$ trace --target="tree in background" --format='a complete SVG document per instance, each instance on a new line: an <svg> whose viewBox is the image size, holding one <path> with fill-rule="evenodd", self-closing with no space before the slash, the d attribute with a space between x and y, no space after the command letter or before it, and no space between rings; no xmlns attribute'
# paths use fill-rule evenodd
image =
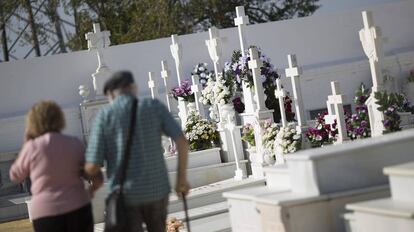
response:
<svg viewBox="0 0 414 232"><path fill-rule="evenodd" d="M82 12L82 17L75 18L76 28L86 29L86 31L80 29L72 39L72 49L80 48L85 46L78 43L85 44L84 39L84 33L91 29L91 22L99 22L103 28L111 31L111 40L112 44L120 44L145 40L167 37L174 33L183 34L204 31L213 25L219 28L226 28L234 26L234 19L236 16L235 7L241 5L245 6L246 14L249 16L251 23L260 23L306 16L313 14L320 6L316 3L320 0L258 0L254 1L242 0L139 0L132 1L114 0L103 1L96 0L70 0L69 4L77 6L73 8L73 15L75 16Z"/></svg>
<svg viewBox="0 0 414 232"><path fill-rule="evenodd" d="M51 53L81 50L87 48L85 33L91 31L93 22L100 23L102 29L111 31L111 43L115 45L165 37L175 34L186 34L206 30L213 25L219 28L234 27L235 6L243 5L252 24L307 16L313 14L319 7L318 0L190 0L41 0L37 1L29 0L10 1L0 0L0 23L2 35L2 52L6 61L9 53L7 39L13 37L6 34L6 25L16 36L11 48L20 40L20 46L26 46L29 42L33 48L26 54L25 59L34 50L38 57L43 49L43 56ZM16 21L24 21L27 25L21 29ZM12 14L18 20L8 20ZM17 10L12 10L13 6Z"/></svg>

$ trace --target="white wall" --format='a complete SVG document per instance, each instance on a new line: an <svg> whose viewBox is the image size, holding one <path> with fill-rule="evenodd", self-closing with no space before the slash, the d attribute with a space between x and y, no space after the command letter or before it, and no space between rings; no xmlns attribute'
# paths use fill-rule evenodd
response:
<svg viewBox="0 0 414 232"><path fill-rule="evenodd" d="M351 102L355 90L361 81L371 85L368 63L362 49L357 33L362 26L361 8L344 12L332 14L319 14L309 17L249 26L247 37L249 43L260 46L271 59L273 64L279 68L279 73L283 73L287 65L286 54L296 53L300 64L304 66L304 71L302 88L305 101L305 107L309 110L325 107L326 96L330 93L329 80L339 80L344 93L349 96L348 102ZM91 84L90 74L95 71L97 64L96 55L87 51L81 51L72 53L24 60L0 64L0 119L0 151L7 151L19 148L16 139L20 137L23 120L9 118L24 114L33 103L42 99L54 99L70 112L76 112L80 99L77 89L80 84ZM409 69L414 69L414 30L411 30L414 20L414 1L399 1L394 3L373 6L365 9L373 10L375 24L381 27L384 35L389 40L384 45L384 50L388 56L387 63L393 76L401 77L407 75ZM147 82L148 70L159 74L161 59L166 59L175 77L174 63L169 50L170 38L156 40L113 46L106 50L105 54L108 65L114 70L126 69L131 70L140 86L140 92L144 95L148 95ZM180 37L183 48L183 68L188 77L194 65L198 62L210 62L204 41L209 35L205 32ZM233 50L239 48L236 28L220 30L223 37L228 37L223 49L225 60L229 60ZM80 135L78 125L67 124L71 134ZM78 114L70 114L73 118L68 121L77 122ZM18 126L10 126L9 122L14 120ZM284 80L285 86L290 89L290 84Z"/></svg>

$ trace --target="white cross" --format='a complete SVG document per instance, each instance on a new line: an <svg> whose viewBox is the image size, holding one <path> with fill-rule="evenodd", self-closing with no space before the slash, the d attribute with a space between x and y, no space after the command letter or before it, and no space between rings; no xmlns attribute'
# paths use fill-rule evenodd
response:
<svg viewBox="0 0 414 232"><path fill-rule="evenodd" d="M235 177L233 178L238 181L243 179L245 176L242 169L240 168L238 156L236 153L237 149L235 137L234 133L240 133L240 129L235 125L234 120L231 115L228 115L227 121L225 127L230 135L230 138L232 146L234 152L234 156L236 165Z"/></svg>
<svg viewBox="0 0 414 232"><path fill-rule="evenodd" d="M220 58L222 53L221 44L221 39L219 34L219 30L215 27L211 27L210 29L209 27L209 40L205 41L211 59L212 59L216 76L217 78L219 71L221 68Z"/></svg>
<svg viewBox="0 0 414 232"><path fill-rule="evenodd" d="M194 75L192 75L192 81L193 85L191 86L191 90L194 95L195 99L196 108L199 113L201 117L205 118L206 115L205 114L204 107L199 100L201 96L202 86L199 82L198 76Z"/></svg>
<svg viewBox="0 0 414 232"><path fill-rule="evenodd" d="M263 65L263 61L259 59L258 51L257 48L253 47L249 49L250 56L250 60L248 63L249 68L252 70L255 91L255 95L257 107L256 112L266 110L264 95L264 91L261 79L261 68Z"/></svg>
<svg viewBox="0 0 414 232"><path fill-rule="evenodd" d="M383 57L381 31L379 27L375 27L373 21L372 12L366 11L362 12L364 28L359 31L359 35L361 43L362 43L363 49L366 55L369 59L371 72L372 76L373 86L372 88L373 92L381 91L383 88L383 79L381 63L381 58Z"/></svg>
<svg viewBox="0 0 414 232"><path fill-rule="evenodd" d="M181 85L182 77L182 69L181 65L182 53L181 45L179 42L178 36L179 35L175 34L171 36L172 40L172 44L170 46L171 53L175 61L177 74L177 77L179 85Z"/></svg>
<svg viewBox="0 0 414 232"><path fill-rule="evenodd" d="M247 47L247 42L245 37L244 30L247 24L249 24L249 17L245 15L245 13L244 6L237 6L236 9L236 13L237 17L234 19L235 25L236 26L238 27L238 30L240 42L242 56L245 56L245 50Z"/></svg>
<svg viewBox="0 0 414 232"><path fill-rule="evenodd" d="M335 81L331 82L332 95L328 96L327 107L328 105L328 111L329 111L331 104L334 109L335 113L334 112L335 118L337 123L338 135L336 142L338 143L342 143L343 141L348 140L347 136L345 120L343 106L345 100L345 96L340 94L339 82ZM332 119L332 118L328 117L328 121L333 124Z"/></svg>
<svg viewBox="0 0 414 232"><path fill-rule="evenodd" d="M102 31L101 32L99 23L95 23L94 22L93 27L94 32L89 32L85 34L85 37L88 42L88 47L89 51L96 49L100 49L104 48L109 47L110 43L110 39L109 38L111 34L110 31Z"/></svg>
<svg viewBox="0 0 414 232"><path fill-rule="evenodd" d="M298 123L298 128L300 128L307 125L304 110L304 106L302 96L300 81L300 78L299 78L302 73L302 71L300 67L298 67L296 56L295 54L289 54L288 57L289 68L285 69L285 71L286 77L290 77L291 79L294 100L295 106L296 115Z"/></svg>
<svg viewBox="0 0 414 232"><path fill-rule="evenodd" d="M172 111L171 107L171 103L170 100L171 96L169 93L170 89L171 91L171 86L169 82L169 79L170 71L168 68L168 66L167 61L163 60L161 62L162 69L161 73L161 77L162 77L165 89L166 94L166 98L167 106L170 113Z"/></svg>
<svg viewBox="0 0 414 232"><path fill-rule="evenodd" d="M284 103L284 99L287 95L287 94L286 90L283 89L281 85L281 80L279 79L276 80L277 88L275 91L275 95L277 99L278 97L280 110L281 118L281 122L283 127L287 127L287 121L285 111Z"/></svg>
<svg viewBox="0 0 414 232"><path fill-rule="evenodd" d="M154 73L153 72L149 72L149 78L148 85L150 89L151 93L152 100L153 99L155 99L159 97L158 87L156 81L154 77Z"/></svg>

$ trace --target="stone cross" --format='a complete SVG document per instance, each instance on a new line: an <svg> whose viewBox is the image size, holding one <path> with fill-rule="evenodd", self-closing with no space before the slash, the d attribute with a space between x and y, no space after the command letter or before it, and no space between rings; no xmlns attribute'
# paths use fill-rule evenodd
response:
<svg viewBox="0 0 414 232"><path fill-rule="evenodd" d="M280 111L281 117L281 122L283 127L287 127L287 122L288 124L286 117L285 109L284 104L284 99L287 95L287 94L286 90L283 89L281 85L281 80L279 79L276 80L277 88L275 91L275 96L278 98L279 102Z"/></svg>
<svg viewBox="0 0 414 232"><path fill-rule="evenodd" d="M242 56L245 56L245 50L247 47L247 41L245 37L244 31L247 24L248 26L249 22L249 17L245 15L245 11L244 6L237 6L236 9L236 13L237 17L234 20L235 24L238 28L239 37Z"/></svg>
<svg viewBox="0 0 414 232"><path fill-rule="evenodd" d="M238 28L238 32L240 43L240 47L242 56L246 56L247 55L245 50L248 48L245 32L246 27L249 22L249 18L245 14L244 6L237 6L236 9L236 13L237 17L234 20L235 24ZM255 112L257 103L254 102L254 98L253 94L251 90L243 80L242 86L244 102L245 102L245 112L251 114Z"/></svg>
<svg viewBox="0 0 414 232"><path fill-rule="evenodd" d="M199 101L199 100L201 96L202 86L199 81L198 76L194 75L192 75L192 82L191 91L192 91L194 95L196 108L199 113L201 117L205 118L206 116L203 104L200 102Z"/></svg>
<svg viewBox="0 0 414 232"><path fill-rule="evenodd" d="M307 128L307 124L305 115L304 111L304 107L300 82L300 78L299 78L302 73L302 71L300 67L298 67L296 56L295 54L289 54L288 57L289 68L285 69L285 71L286 77L290 77L292 85L294 102L295 104L295 109L298 125L297 129L298 133L302 133L304 131L308 131L304 128Z"/></svg>
<svg viewBox="0 0 414 232"><path fill-rule="evenodd" d="M327 102L327 106L328 114L324 116L325 123L331 125L335 123L336 118L335 109L333 105L329 102Z"/></svg>
<svg viewBox="0 0 414 232"><path fill-rule="evenodd" d="M328 100L327 102L328 108L331 104L333 106L335 113L335 117L337 124L338 133L336 143L341 143L347 140L348 140L345 121L343 106L345 100L345 96L340 94L339 82L335 81L331 82L332 95L328 96ZM328 122L332 123L332 119L328 118ZM330 109L329 107L328 110Z"/></svg>
<svg viewBox="0 0 414 232"><path fill-rule="evenodd" d="M149 76L148 87L150 88L151 94L152 99L157 99L159 97L159 93L157 83L154 77L154 72L149 72Z"/></svg>
<svg viewBox="0 0 414 232"><path fill-rule="evenodd" d="M171 36L172 40L172 44L170 46L171 53L175 61L177 77L179 85L181 86L182 78L182 68L181 64L182 54L181 44L179 42L178 35L175 34ZM188 113L188 109L186 103L181 99L179 99L178 102L179 116L181 120L182 128L184 128L187 120Z"/></svg>
<svg viewBox="0 0 414 232"><path fill-rule="evenodd" d="M161 62L162 69L161 73L161 77L162 77L166 93L166 101L168 109L170 113L172 112L171 103L171 96L169 93L170 89L171 91L171 86L169 80L170 71L168 68L168 66L167 61L163 60Z"/></svg>
<svg viewBox="0 0 414 232"><path fill-rule="evenodd" d="M372 12L366 11L362 12L364 28L359 31L359 36L365 53L369 60L372 77L373 84L372 91L375 92L383 90L383 77L382 73L381 60L383 56L381 31L379 27L375 27L373 21Z"/></svg>
<svg viewBox="0 0 414 232"><path fill-rule="evenodd" d="M374 94L376 92L384 90L384 84L381 64L381 60L383 56L382 45L382 41L380 28L373 26L373 20L372 13L368 11L363 11L362 13L364 28L359 31L359 35L363 48L364 52L367 56L369 60L370 67L372 78L373 85L370 97L367 100L365 104L367 105L370 123L371 132L371 136L374 137L382 135L384 127L382 122L384 118L383 112L379 111Z"/></svg>
<svg viewBox="0 0 414 232"><path fill-rule="evenodd" d="M216 77L218 77L218 73L221 72L221 67L222 69L220 57L221 57L222 52L221 45L221 39L219 34L219 30L217 28L213 26L214 27L209 28L209 40L205 41L210 57L213 61L214 69Z"/></svg>
<svg viewBox="0 0 414 232"><path fill-rule="evenodd" d="M172 40L172 44L170 46L171 53L175 61L177 74L177 77L179 85L181 85L182 77L182 68L181 64L182 56L182 48L180 43L179 42L178 35L175 34L171 36Z"/></svg>
<svg viewBox="0 0 414 232"><path fill-rule="evenodd" d="M96 71L93 75L92 73L94 89L97 96L103 95L103 86L107 79L110 77L111 73L108 67L105 62L103 52L105 48L109 47L110 43L110 31L101 31L99 23L93 23L93 32L89 32L84 35L88 43L88 51L97 51L98 62L98 66Z"/></svg>
<svg viewBox="0 0 414 232"><path fill-rule="evenodd" d="M259 57L257 48L253 47L249 49L250 56L250 60L248 63L249 67L252 71L254 83L255 93L255 98L257 106L256 108L256 112L266 110L263 86L261 80L261 71L260 71L263 64L263 61L260 60Z"/></svg>

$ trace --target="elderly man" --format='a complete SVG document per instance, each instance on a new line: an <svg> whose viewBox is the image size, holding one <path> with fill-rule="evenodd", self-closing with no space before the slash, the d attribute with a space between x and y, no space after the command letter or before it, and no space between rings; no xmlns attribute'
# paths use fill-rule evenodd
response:
<svg viewBox="0 0 414 232"><path fill-rule="evenodd" d="M178 165L177 180L175 190L179 196L186 195L189 189L186 173L188 158L188 143L180 127L162 103L157 100L149 99L138 99L136 102L137 88L131 72L116 72L106 83L104 87L104 93L108 97L110 104L102 109L97 115L92 129L86 155L85 171L87 175L99 177L101 168L106 160L108 180L111 191L116 186L115 181L125 148L127 131L130 121L132 105L137 102L136 120L130 152L124 185L124 189L128 230L132 232L143 231L142 224L145 223L148 231L165 232L165 228L170 187L167 169L165 164L161 142L162 133L172 138L176 144L179 158ZM93 189L99 188L102 182L99 178L92 178Z"/></svg>

